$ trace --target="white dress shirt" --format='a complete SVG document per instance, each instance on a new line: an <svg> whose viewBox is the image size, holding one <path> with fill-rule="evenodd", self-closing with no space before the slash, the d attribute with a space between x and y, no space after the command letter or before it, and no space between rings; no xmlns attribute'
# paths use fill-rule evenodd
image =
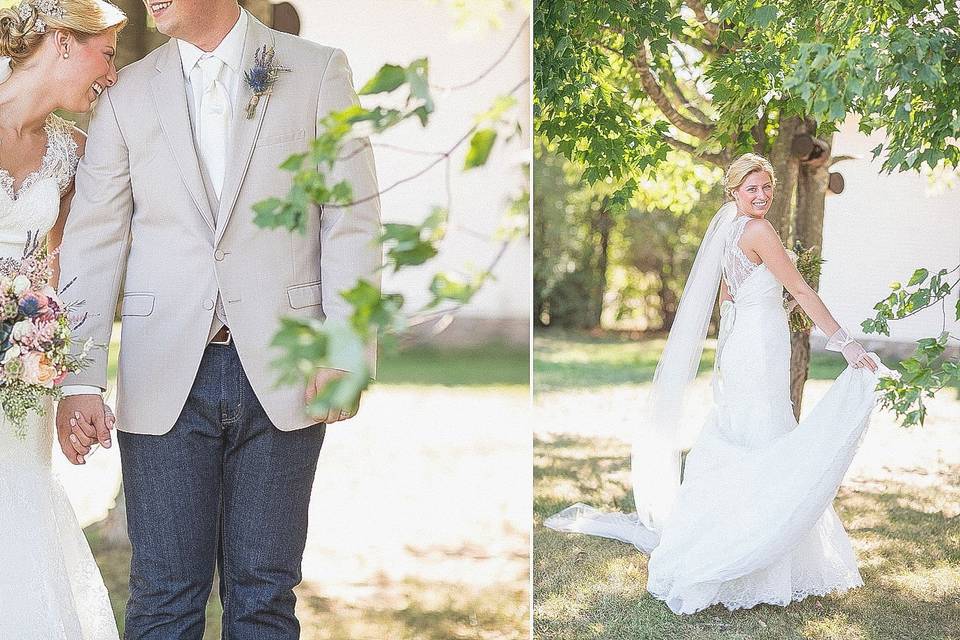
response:
<svg viewBox="0 0 960 640"><path fill-rule="evenodd" d="M241 9L239 18L234 26L213 51L208 53L188 42L177 40L184 76L188 109L195 139L198 145L200 140L199 124L200 118L197 117L197 105L200 104L204 88L199 82L191 82L199 77L194 70L201 57L215 56L225 64L220 73L220 80L227 89L231 113L235 113L240 81L243 75L242 68L243 63L242 59L248 20L247 12Z"/></svg>
<svg viewBox="0 0 960 640"><path fill-rule="evenodd" d="M207 56L216 56L224 63L219 78L226 88L230 104L230 112L235 113L240 81L242 74L242 59L248 20L247 12L242 9L236 23L214 50L208 53L188 42L177 40L183 70L187 103L195 140L199 147L199 119L196 112L196 105L200 104L204 88L197 83L191 83L191 72L194 78L198 77L194 69L201 58ZM61 388L63 396L86 394L100 394L103 390L98 387L83 385L66 385ZM203 163L203 154L199 148L198 158Z"/></svg>

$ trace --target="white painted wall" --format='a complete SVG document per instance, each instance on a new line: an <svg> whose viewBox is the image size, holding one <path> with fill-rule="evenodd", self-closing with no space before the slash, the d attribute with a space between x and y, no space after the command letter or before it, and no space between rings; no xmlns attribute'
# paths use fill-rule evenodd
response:
<svg viewBox="0 0 960 640"><path fill-rule="evenodd" d="M456 13L441 4L424 0L293 0L302 20L301 36L328 45L339 47L347 53L358 89L386 62L403 65L421 57L429 57L431 83L442 86L457 85L474 79L497 60L516 35L527 14L520 9L503 17L502 27L458 28ZM494 242L478 239L471 231L490 235L496 230L510 195L519 191L524 183L519 163L530 154L529 85L516 92L524 138L505 147L499 141L487 166L461 174L466 144L453 155L451 178L453 197L450 219L454 224L444 242L440 256L428 266L385 277L384 290L403 293L414 309L428 301L427 284L438 269L454 271L487 266L498 248ZM373 141L426 151L442 151L450 148L471 126L474 115L487 110L496 96L506 92L530 74L529 32L528 28L495 71L468 89L436 93L436 110L426 130L411 120ZM510 249L495 272L495 277L462 314L468 317L528 319L531 296L530 247L525 239ZM421 178L393 189L382 196L382 214L384 222L420 223L436 205L446 205L445 172L442 163ZM379 147L374 149L381 188L387 187L429 163L433 159ZM363 97L366 107L377 102Z"/></svg>
<svg viewBox="0 0 960 640"><path fill-rule="evenodd" d="M913 172L880 174L881 158L871 162L871 150L884 139L883 132L876 132L868 137L857 130L857 118L849 117L834 138L833 155L858 155L856 160L840 162L833 167L846 179L843 194L828 196L825 209L823 255L825 259L820 290L824 301L840 322L858 337L864 337L859 325L863 320L874 315L873 305L888 294L890 282L899 281L905 285L916 267L925 267L933 272L943 267L951 268L960 262L960 188L934 187L926 176ZM891 324L891 341L904 342L939 334L942 326L942 313L939 306ZM947 328L960 333L960 323L951 322L958 295L955 291L948 303Z"/></svg>

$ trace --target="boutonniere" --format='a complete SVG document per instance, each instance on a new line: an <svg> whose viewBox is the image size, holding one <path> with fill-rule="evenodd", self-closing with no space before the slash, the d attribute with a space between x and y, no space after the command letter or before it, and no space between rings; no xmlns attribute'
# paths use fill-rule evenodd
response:
<svg viewBox="0 0 960 640"><path fill-rule="evenodd" d="M261 96L271 95L273 86L279 77L280 72L287 72L292 70L272 62L275 54L274 48L263 45L254 53L254 66L245 72L244 76L247 84L253 93L246 110L246 119L253 119Z"/></svg>

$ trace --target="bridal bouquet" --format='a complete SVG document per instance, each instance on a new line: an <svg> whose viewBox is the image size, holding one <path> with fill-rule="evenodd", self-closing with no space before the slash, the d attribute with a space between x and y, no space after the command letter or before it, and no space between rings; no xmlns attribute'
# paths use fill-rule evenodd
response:
<svg viewBox="0 0 960 640"><path fill-rule="evenodd" d="M824 261L814 247L806 248L805 249L799 241L795 243L796 267L807 283L817 282L820 276L822 265ZM789 328L791 332L809 332L813 327L813 322L799 305L795 305L788 316ZM785 304L793 299L785 292Z"/></svg>
<svg viewBox="0 0 960 640"><path fill-rule="evenodd" d="M30 409L43 414L45 397L59 398L60 390L56 385L70 373L77 372L85 367L92 342L88 340L78 354L72 354L72 332L83 320L75 321L72 307L64 304L50 284L54 254L48 254L45 243L32 239L27 243L22 259L0 258L0 407L8 420L13 424L16 435L21 438L26 435L25 419Z"/></svg>

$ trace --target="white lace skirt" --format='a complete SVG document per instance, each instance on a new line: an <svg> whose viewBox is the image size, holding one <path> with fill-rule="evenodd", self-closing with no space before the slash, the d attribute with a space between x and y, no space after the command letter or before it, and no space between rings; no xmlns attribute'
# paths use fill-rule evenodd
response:
<svg viewBox="0 0 960 640"><path fill-rule="evenodd" d="M0 418L0 609L0 638L22 640L117 640L118 632L103 580L72 508L59 482L51 473L51 449L53 440L52 405L48 405L46 416L31 415L28 419L27 438L22 440L13 435L13 426Z"/></svg>
<svg viewBox="0 0 960 640"><path fill-rule="evenodd" d="M842 591L863 584L850 542L831 505L866 429L874 403L875 376L867 370L846 369L799 427L761 447L737 447L726 442L716 424L709 424L688 459L686 476L675 507L649 560L648 590L678 613L692 613L717 603L731 609L751 607L760 603L784 605L807 596Z"/></svg>

